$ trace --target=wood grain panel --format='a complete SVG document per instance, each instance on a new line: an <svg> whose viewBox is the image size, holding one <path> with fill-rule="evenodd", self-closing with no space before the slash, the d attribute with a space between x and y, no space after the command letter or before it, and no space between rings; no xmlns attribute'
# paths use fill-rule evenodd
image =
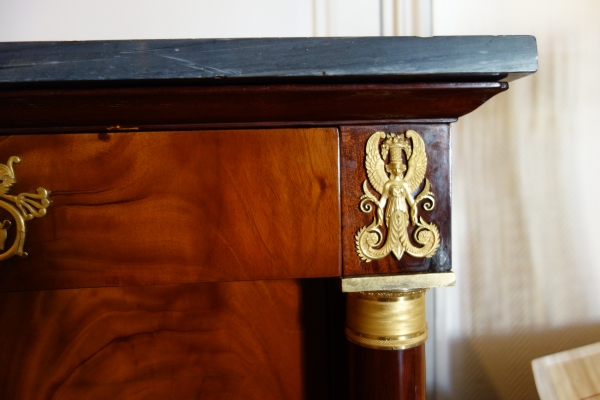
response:
<svg viewBox="0 0 600 400"><path fill-rule="evenodd" d="M400 125L349 127L342 127L340 133L342 210L343 276L378 274L449 271L451 267L451 199L450 176L450 130L447 124L406 124ZM355 249L355 235L362 227L371 224L374 215L363 213L359 210L359 201L363 193L362 185L367 178L365 166L365 151L368 138L377 131L383 131L387 133L402 133L410 129L417 131L423 139L428 160L426 178L430 180L431 190L435 196L435 208L431 211L425 211L421 205L418 213L428 222L432 222L439 228L441 245L432 258L416 258L404 253L399 261L391 254L379 260L367 262L360 259ZM369 188L373 193L377 193L375 189ZM412 238L412 228L408 233Z"/></svg>
<svg viewBox="0 0 600 400"><path fill-rule="evenodd" d="M42 186L50 190L51 205L47 216L29 222L25 249L30 255L28 259L13 258L3 263L0 273L0 291L157 284L212 281L340 276L340 235L337 163L338 135L335 129L268 130L55 135L3 137L0 143L0 160L5 163L10 155L20 155L23 161L14 167L19 183L11 189L15 193Z"/></svg>
<svg viewBox="0 0 600 400"><path fill-rule="evenodd" d="M302 399L305 393L305 367L312 365L310 360L305 360L302 341L305 334L301 303L305 292L298 281L278 281L214 283L117 288L100 288L10 293L0 294L0 388L4 400L63 399L212 399L254 399L261 400ZM315 361L326 366L326 354L314 354ZM314 389L327 393L326 387Z"/></svg>
<svg viewBox="0 0 600 400"><path fill-rule="evenodd" d="M307 124L330 126L333 120L351 123L355 121L371 124L408 119L455 119L474 110L495 95L508 89L508 83L481 82L476 83L338 84L317 85L303 84L202 87L182 87L91 89L0 90L0 134L67 132L103 132L114 130L117 125L141 130L174 129L178 130L201 129L204 125L219 128L245 127L249 124L262 126L285 125L294 127Z"/></svg>

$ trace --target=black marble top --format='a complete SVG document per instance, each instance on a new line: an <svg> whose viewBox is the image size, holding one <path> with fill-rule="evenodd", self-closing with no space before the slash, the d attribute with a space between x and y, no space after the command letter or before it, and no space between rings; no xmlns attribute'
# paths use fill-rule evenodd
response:
<svg viewBox="0 0 600 400"><path fill-rule="evenodd" d="M96 41L72 42L14 42L0 43L0 88L21 87L58 87L172 85L189 85L298 83L439 82L475 82L510 81L537 71L537 51L535 38L531 36L463 36L422 38L414 37L308 38L219 39Z"/></svg>

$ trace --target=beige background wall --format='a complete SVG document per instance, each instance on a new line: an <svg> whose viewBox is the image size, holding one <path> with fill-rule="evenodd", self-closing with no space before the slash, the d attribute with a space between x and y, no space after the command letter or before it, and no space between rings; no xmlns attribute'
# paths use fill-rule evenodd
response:
<svg viewBox="0 0 600 400"><path fill-rule="evenodd" d="M1 0L0 5L0 41L226 37L426 35L521 34L537 35L540 57L540 71L532 77L514 83L508 92L498 96L454 126L453 153L454 265L459 281L458 287L437 290L433 304L435 308L429 354L435 358L429 377L437 399L537 399L529 362L533 358L600 340L600 208L596 205L600 196L600 131L594 117L600 113L600 3L596 0L519 0L267 0Z"/></svg>
<svg viewBox="0 0 600 400"><path fill-rule="evenodd" d="M245 37L308 36L376 36L380 34L380 23L379 0L152 0L0 0L0 41L59 40L138 39Z"/></svg>
<svg viewBox="0 0 600 400"><path fill-rule="evenodd" d="M453 131L453 222L454 266L460 285L437 295L437 399L537 399L530 363L531 359L562 350L600 341L600 187L600 128L596 120L600 110L600 2L593 0L558 1L554 0L506 0L502 2L483 0L434 0L433 29L436 35L495 34L533 34L538 38L539 72L533 76L511 84L511 88L456 124Z"/></svg>

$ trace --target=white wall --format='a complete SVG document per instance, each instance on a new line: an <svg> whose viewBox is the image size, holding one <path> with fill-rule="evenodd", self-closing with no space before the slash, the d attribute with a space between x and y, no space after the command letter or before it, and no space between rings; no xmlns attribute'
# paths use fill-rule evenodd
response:
<svg viewBox="0 0 600 400"><path fill-rule="evenodd" d="M600 239L599 177L600 169L600 127L596 120L600 107L600 3L596 0L575 0L568 2L553 0L434 0L433 30L435 35L498 34L533 34L538 38L539 72L531 77L512 83L509 91L494 98L477 111L461 119L453 128L453 222L454 268L458 277L458 287L438 295L437 332L437 399L538 399L529 361L533 358L600 341L600 253L596 250Z"/></svg>
<svg viewBox="0 0 600 400"><path fill-rule="evenodd" d="M80 40L119 39L212 38L229 37L360 36L378 36L380 32L380 13L379 0L198 0L0 0L0 41Z"/></svg>

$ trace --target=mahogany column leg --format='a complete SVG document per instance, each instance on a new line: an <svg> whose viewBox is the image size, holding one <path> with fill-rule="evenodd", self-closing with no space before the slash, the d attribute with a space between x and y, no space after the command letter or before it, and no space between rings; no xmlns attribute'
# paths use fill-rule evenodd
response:
<svg viewBox="0 0 600 400"><path fill-rule="evenodd" d="M349 342L349 362L350 396L351 400L425 400L425 354L424 343L427 338L427 325L425 321L425 289L406 292L369 292L349 293L347 299L347 310L346 333Z"/></svg>
<svg viewBox="0 0 600 400"><path fill-rule="evenodd" d="M376 350L349 343L350 392L352 400L425 400L425 349L423 345L404 350Z"/></svg>

